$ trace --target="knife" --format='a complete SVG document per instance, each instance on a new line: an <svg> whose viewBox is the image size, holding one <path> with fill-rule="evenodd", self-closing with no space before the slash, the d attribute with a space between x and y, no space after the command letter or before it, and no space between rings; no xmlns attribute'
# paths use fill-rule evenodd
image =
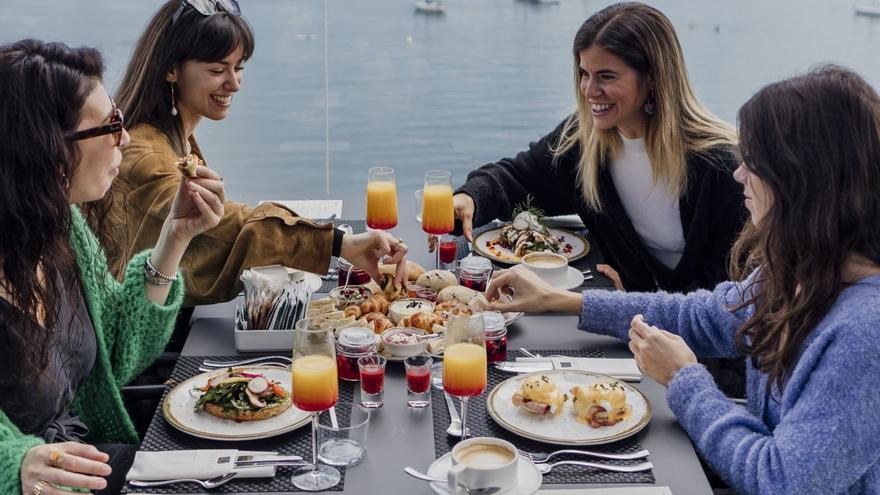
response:
<svg viewBox="0 0 880 495"><path fill-rule="evenodd" d="M277 455L279 456L261 456L257 459L252 456L241 456L235 461L234 468L277 466L282 466L303 464L303 458L297 455L283 456Z"/></svg>

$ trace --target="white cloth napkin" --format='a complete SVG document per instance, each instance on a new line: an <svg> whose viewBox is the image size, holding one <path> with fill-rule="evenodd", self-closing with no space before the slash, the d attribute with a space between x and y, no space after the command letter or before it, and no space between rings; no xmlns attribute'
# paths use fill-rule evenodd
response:
<svg viewBox="0 0 880 495"><path fill-rule="evenodd" d="M552 364L554 370L570 370L587 371L610 376L624 381L641 382L642 374L635 360L631 358L587 358L556 356L538 358L516 357L516 363Z"/></svg>
<svg viewBox="0 0 880 495"><path fill-rule="evenodd" d="M137 452L132 466L126 476L126 480L154 481L187 478L200 479L208 479L224 475L233 471L239 471L238 478L257 478L274 477L276 468L272 466L264 467L252 467L235 470L234 465L238 457L247 455L254 456L254 461L262 456L274 456L276 452L256 451L222 450L177 450L179 451Z"/></svg>

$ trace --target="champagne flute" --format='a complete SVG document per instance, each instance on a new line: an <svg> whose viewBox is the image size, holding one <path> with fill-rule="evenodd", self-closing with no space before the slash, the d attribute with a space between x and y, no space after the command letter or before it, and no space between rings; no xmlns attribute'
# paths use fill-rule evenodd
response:
<svg viewBox="0 0 880 495"><path fill-rule="evenodd" d="M437 236L451 232L454 228L453 192L451 182L451 172L442 170L429 170L425 175L423 191L422 220L422 229L430 235ZM440 269L439 249L435 249L435 268Z"/></svg>
<svg viewBox="0 0 880 495"><path fill-rule="evenodd" d="M338 385L334 335L331 328L320 328L313 319L302 319L295 324L292 371L292 388L293 402L297 408L310 413L312 417L312 463L297 470L291 478L293 485L301 490L312 491L325 490L338 484L341 479L340 472L334 467L317 464L317 441L318 413L333 407L338 400Z"/></svg>
<svg viewBox="0 0 880 495"><path fill-rule="evenodd" d="M368 227L379 230L388 230L394 228L398 222L397 194L394 170L389 167L371 167L368 172L366 219Z"/></svg>
<svg viewBox="0 0 880 495"><path fill-rule="evenodd" d="M443 361L443 386L445 391L453 396L459 397L461 401L462 441L467 438L467 405L469 397L480 396L484 391L487 384L487 358L485 346L485 335L483 314L479 312L471 315L456 314L454 308L450 313L447 323L446 338L446 348Z"/></svg>

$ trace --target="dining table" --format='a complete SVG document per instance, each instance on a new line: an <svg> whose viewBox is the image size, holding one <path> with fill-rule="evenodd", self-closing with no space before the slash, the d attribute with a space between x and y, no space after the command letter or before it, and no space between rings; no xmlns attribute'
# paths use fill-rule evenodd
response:
<svg viewBox="0 0 880 495"><path fill-rule="evenodd" d="M367 442L367 454L360 463L344 470L343 494L362 494L425 495L434 493L427 483L404 474L404 468L410 466L425 473L435 459L435 428L431 407L419 409L408 407L406 401L406 381L403 366L388 364L385 381L384 406L372 411ZM699 459L690 440L667 405L665 387L645 375L640 382L632 384L647 398L652 408L652 417L646 427L636 434L641 447L650 451L649 459L653 466L654 483L622 486L666 486L676 495L704 495L712 492ZM577 330L578 316L547 313L524 315L508 327L508 349L512 351L520 348L565 351L600 351L605 357L632 358L625 342L613 338ZM237 300L195 308L191 322L191 329L180 356L232 356L251 357L259 354L238 352L235 347L233 318L235 307L242 302L240 296ZM433 268L434 255L427 252L427 236L412 213L416 211L415 200L409 195L400 195L399 223L390 233L406 241L409 248L408 258L418 262L427 269ZM341 218L363 218L363 202L358 198L349 198ZM553 493L554 489L594 489L617 485L597 484L555 485L544 483L541 493ZM603 286L590 290L611 290L608 284L597 284ZM592 261L599 262L601 254L594 252ZM485 401L489 389L483 395L472 399ZM300 493L290 484L290 493Z"/></svg>

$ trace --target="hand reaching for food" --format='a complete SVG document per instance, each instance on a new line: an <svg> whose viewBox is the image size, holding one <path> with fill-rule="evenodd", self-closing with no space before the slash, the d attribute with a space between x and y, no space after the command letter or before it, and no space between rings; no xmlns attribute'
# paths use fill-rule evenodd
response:
<svg viewBox="0 0 880 495"><path fill-rule="evenodd" d="M405 257L408 251L407 245L400 239L394 237L383 231L371 231L366 233L346 235L343 237L340 255L356 267L362 269L368 273L374 281L381 284L383 279L378 266L387 255L386 263L398 266L393 280L402 285L405 281L407 266L405 262Z"/></svg>

